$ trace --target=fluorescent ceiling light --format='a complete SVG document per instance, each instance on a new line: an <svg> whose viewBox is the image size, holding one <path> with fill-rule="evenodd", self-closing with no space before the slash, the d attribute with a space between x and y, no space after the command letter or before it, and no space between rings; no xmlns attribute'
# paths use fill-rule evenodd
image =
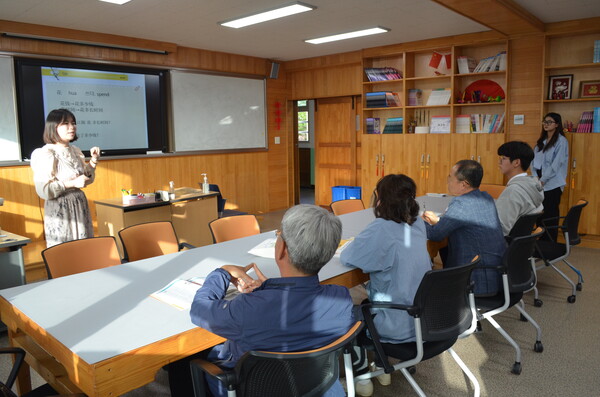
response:
<svg viewBox="0 0 600 397"><path fill-rule="evenodd" d="M132 0L100 0L100 1L122 5Z"/></svg>
<svg viewBox="0 0 600 397"><path fill-rule="evenodd" d="M390 31L390 29L381 27L372 28L358 31L339 34L319 38L304 40L305 42L313 44L320 44L329 42L342 40L370 35L388 32Z"/></svg>
<svg viewBox="0 0 600 397"><path fill-rule="evenodd" d="M296 14L313 10L317 7L299 2L295 2L275 9L265 11L260 13L223 22L219 22L220 25L235 28L239 28L263 22Z"/></svg>

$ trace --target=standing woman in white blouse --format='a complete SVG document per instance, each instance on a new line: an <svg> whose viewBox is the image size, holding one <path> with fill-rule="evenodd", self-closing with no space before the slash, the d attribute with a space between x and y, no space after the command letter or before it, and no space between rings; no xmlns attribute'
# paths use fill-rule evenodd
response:
<svg viewBox="0 0 600 397"><path fill-rule="evenodd" d="M539 178L544 190L544 198L543 203L544 211L540 218L545 221L545 226L556 226L558 223L559 209L562 193L566 184L569 151L568 142L564 134L561 115L556 113L549 113L544 116L541 133L534 149L534 159L532 163L532 172ZM558 228L548 229L548 234L552 240L556 241Z"/></svg>
<svg viewBox="0 0 600 397"><path fill-rule="evenodd" d="M76 132L77 128L75 116L67 109L57 109L52 111L47 115L43 137L46 145L33 151L31 158L31 166L33 170L36 192L45 202L44 228L47 247L73 240L93 237L93 229L89 207L86 196L81 189L94 181L95 175L95 169L100 156L100 150L97 146L90 149L91 158L88 164L81 150L70 143L78 139Z"/></svg>

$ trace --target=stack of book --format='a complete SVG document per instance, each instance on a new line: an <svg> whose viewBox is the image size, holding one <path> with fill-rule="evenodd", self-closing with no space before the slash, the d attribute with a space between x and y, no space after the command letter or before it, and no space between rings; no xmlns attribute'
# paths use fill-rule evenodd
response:
<svg viewBox="0 0 600 397"><path fill-rule="evenodd" d="M503 51L492 57L483 58L475 68L473 72L478 73L498 71L502 71L506 70L507 64L507 56L506 51Z"/></svg>
<svg viewBox="0 0 600 397"><path fill-rule="evenodd" d="M466 56L458 56L457 59L457 63L458 69L460 74L468 74L473 72L477 66L478 62L474 59Z"/></svg>
<svg viewBox="0 0 600 397"><path fill-rule="evenodd" d="M418 89L409 89L408 92L408 106L422 106L422 90Z"/></svg>
<svg viewBox="0 0 600 397"><path fill-rule="evenodd" d="M451 89L439 88L441 89L433 89L429 97L426 105L429 106L445 105L449 104L449 102L451 95Z"/></svg>
<svg viewBox="0 0 600 397"><path fill-rule="evenodd" d="M470 114L471 126L471 132L476 133L499 133L503 132L505 114L503 113L502 115L496 114Z"/></svg>
<svg viewBox="0 0 600 397"><path fill-rule="evenodd" d="M370 82L376 81L380 81L397 80L402 79L402 73L396 69L391 67L386 67L382 68L365 68L364 70L367 77Z"/></svg>
<svg viewBox="0 0 600 397"><path fill-rule="evenodd" d="M594 53L593 62L596 63L600 63L600 40L596 40L594 43Z"/></svg>
<svg viewBox="0 0 600 397"><path fill-rule="evenodd" d="M403 118L401 117L397 117L393 118L388 118L386 121L385 128L384 126L383 134L399 134L403 133Z"/></svg>
<svg viewBox="0 0 600 397"><path fill-rule="evenodd" d="M471 133L471 119L470 115L457 115L455 120L456 126L456 133Z"/></svg>
<svg viewBox="0 0 600 397"><path fill-rule="evenodd" d="M594 123L594 116L595 110L593 111L586 111L582 113L577 129L575 132L582 133L588 133L592 132L593 127Z"/></svg>
<svg viewBox="0 0 600 397"><path fill-rule="evenodd" d="M401 106L401 102L399 94L395 92L387 91L382 91L380 92L376 92L366 93L366 107L369 108L397 107Z"/></svg>
<svg viewBox="0 0 600 397"><path fill-rule="evenodd" d="M369 134L379 134L381 133L380 124L380 118L366 118L366 133Z"/></svg>

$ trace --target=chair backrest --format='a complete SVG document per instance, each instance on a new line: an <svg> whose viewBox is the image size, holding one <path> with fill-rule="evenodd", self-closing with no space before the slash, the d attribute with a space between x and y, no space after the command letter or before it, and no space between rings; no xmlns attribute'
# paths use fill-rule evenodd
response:
<svg viewBox="0 0 600 397"><path fill-rule="evenodd" d="M214 192L218 192L217 199L217 207L219 215L221 215L224 211L226 201L223 197L220 190L219 186L216 184L209 184L209 190Z"/></svg>
<svg viewBox="0 0 600 397"><path fill-rule="evenodd" d="M536 212L535 214L521 215L517 220L510 231L508 235L509 239L513 239L517 237L527 236L531 234L534 229L537 220L541 214Z"/></svg>
<svg viewBox="0 0 600 397"><path fill-rule="evenodd" d="M480 191L484 191L486 192L495 199L499 198L502 192L504 191L505 187L504 185L484 184L480 184L479 189Z"/></svg>
<svg viewBox="0 0 600 397"><path fill-rule="evenodd" d="M213 237L213 241L217 243L254 235L260 234L260 228L257 220L254 215L239 215L217 219L209 223L209 227Z"/></svg>
<svg viewBox="0 0 600 397"><path fill-rule="evenodd" d="M423 341L436 341L452 339L459 336L471 326L473 319L473 314L470 306L469 295L471 288L471 274L474 268L480 262L477 257L472 263L457 267L428 271L424 276L415 295L413 305L419 308L420 312Z"/></svg>
<svg viewBox="0 0 600 397"><path fill-rule="evenodd" d="M11 389L16 381L17 375L23 363L26 354L24 350L20 348L16 347L7 347L5 348L0 348L0 355L11 355L13 359L13 364L7 379L6 378L6 382L0 381L0 396L7 397L17 397L15 393L13 393Z"/></svg>
<svg viewBox="0 0 600 397"><path fill-rule="evenodd" d="M102 236L70 241L53 246L42 251L42 256L45 263L49 278L55 278L121 264L121 260L115 238L111 236Z"/></svg>
<svg viewBox="0 0 600 397"><path fill-rule="evenodd" d="M135 261L152 257L173 253L179 251L179 243L173 226L170 221L159 221L146 223L130 226L119 231L119 236L123 246L125 259L129 261Z"/></svg>
<svg viewBox="0 0 600 397"><path fill-rule="evenodd" d="M314 396L321 396L337 381L339 374L339 357L344 347L351 343L362 328L362 322L358 321L346 334L324 347L310 351L283 353L259 351L251 351L245 354L239 361L236 367L239 383L237 390L237 395L245 397L283 396L289 397Z"/></svg>
<svg viewBox="0 0 600 397"><path fill-rule="evenodd" d="M531 259L534 255L535 245L537 240L544 232L543 228L539 227L528 235L516 237L511 241L507 248L503 257L503 264L507 270L509 289L510 293L526 292L535 286L536 276Z"/></svg>
<svg viewBox="0 0 600 397"><path fill-rule="evenodd" d="M333 202L329 205L333 213L338 216L348 213L359 211L365 209L364 205L362 200L356 199L350 199L346 200L341 200Z"/></svg>
<svg viewBox="0 0 600 397"><path fill-rule="evenodd" d="M588 201L580 199L577 204L570 208L567 214L564 219L563 224L569 234L569 243L571 246L578 245L581 241L578 231L578 227L581 214L582 210L588 203Z"/></svg>

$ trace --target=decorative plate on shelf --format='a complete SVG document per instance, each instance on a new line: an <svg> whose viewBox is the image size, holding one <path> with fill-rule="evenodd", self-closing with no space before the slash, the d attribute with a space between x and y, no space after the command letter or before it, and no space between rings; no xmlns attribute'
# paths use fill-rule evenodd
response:
<svg viewBox="0 0 600 397"><path fill-rule="evenodd" d="M505 97L505 92L499 84L492 80L482 79L474 82L467 86L465 90L464 98L466 102L476 103L485 102L494 102L499 98L504 101ZM493 101L489 101L488 98L493 98Z"/></svg>

